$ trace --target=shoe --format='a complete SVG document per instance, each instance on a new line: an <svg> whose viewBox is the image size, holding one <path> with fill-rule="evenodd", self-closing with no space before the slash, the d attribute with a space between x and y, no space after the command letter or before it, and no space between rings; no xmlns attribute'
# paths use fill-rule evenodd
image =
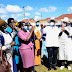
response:
<svg viewBox="0 0 72 72"><path fill-rule="evenodd" d="M62 66L61 65L60 70L63 70L64 66Z"/></svg>
<svg viewBox="0 0 72 72"><path fill-rule="evenodd" d="M71 70L71 66L67 66L68 70Z"/></svg>
<svg viewBox="0 0 72 72"><path fill-rule="evenodd" d="M52 68L55 70L57 70L57 68L55 67Z"/></svg>
<svg viewBox="0 0 72 72"><path fill-rule="evenodd" d="M50 69L52 68L48 68L48 71L52 70Z"/></svg>
<svg viewBox="0 0 72 72"><path fill-rule="evenodd" d="M33 72L38 72L35 70L33 70Z"/></svg>

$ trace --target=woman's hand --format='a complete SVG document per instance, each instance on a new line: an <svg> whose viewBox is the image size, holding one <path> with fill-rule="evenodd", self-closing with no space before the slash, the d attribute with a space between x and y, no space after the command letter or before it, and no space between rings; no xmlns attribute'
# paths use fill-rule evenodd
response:
<svg viewBox="0 0 72 72"><path fill-rule="evenodd" d="M21 29L22 28L18 28L16 27L16 23L14 23L14 28L17 32L17 28L18 30L19 32Z"/></svg>
<svg viewBox="0 0 72 72"><path fill-rule="evenodd" d="M29 41L31 37L34 30L35 30L35 26L32 26L31 31L26 41Z"/></svg>
<svg viewBox="0 0 72 72"><path fill-rule="evenodd" d="M14 46L15 45L15 41L14 40L11 44L11 46Z"/></svg>
<svg viewBox="0 0 72 72"><path fill-rule="evenodd" d="M13 29L17 31L16 23L13 23Z"/></svg>
<svg viewBox="0 0 72 72"><path fill-rule="evenodd" d="M47 26L45 25L44 25L43 28Z"/></svg>
<svg viewBox="0 0 72 72"><path fill-rule="evenodd" d="M62 32L65 30L64 25L62 25Z"/></svg>
<svg viewBox="0 0 72 72"><path fill-rule="evenodd" d="M32 26L31 31L33 32L35 30L35 26Z"/></svg>

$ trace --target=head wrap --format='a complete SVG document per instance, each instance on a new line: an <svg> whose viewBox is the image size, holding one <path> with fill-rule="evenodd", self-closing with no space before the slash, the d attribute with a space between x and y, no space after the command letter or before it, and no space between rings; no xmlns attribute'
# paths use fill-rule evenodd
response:
<svg viewBox="0 0 72 72"><path fill-rule="evenodd" d="M4 26L6 22L4 20L0 20L0 27Z"/></svg>

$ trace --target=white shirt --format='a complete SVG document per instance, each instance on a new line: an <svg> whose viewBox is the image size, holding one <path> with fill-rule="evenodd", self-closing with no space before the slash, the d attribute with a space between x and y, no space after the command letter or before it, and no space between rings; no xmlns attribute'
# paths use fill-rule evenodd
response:
<svg viewBox="0 0 72 72"><path fill-rule="evenodd" d="M58 36L60 31L59 31L58 27L54 26L55 27L48 26L44 28L43 31L45 34L46 32L46 47L59 47L59 43Z"/></svg>
<svg viewBox="0 0 72 72"><path fill-rule="evenodd" d="M10 49L11 47L11 45L10 45L13 41L12 37L13 38L14 38L17 32L15 31L12 32L10 37L9 33L4 33L1 31L0 30L0 34L1 32L4 38L4 46L2 46L2 50ZM1 51L1 47L0 49Z"/></svg>

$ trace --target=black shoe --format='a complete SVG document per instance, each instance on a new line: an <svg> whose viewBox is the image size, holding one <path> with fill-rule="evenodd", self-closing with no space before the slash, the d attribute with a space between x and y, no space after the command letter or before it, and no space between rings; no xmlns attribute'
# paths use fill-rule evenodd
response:
<svg viewBox="0 0 72 72"><path fill-rule="evenodd" d="M38 71L33 71L36 72Z"/></svg>
<svg viewBox="0 0 72 72"><path fill-rule="evenodd" d="M36 72L38 71L34 71L32 72Z"/></svg>
<svg viewBox="0 0 72 72"><path fill-rule="evenodd" d="M33 70L33 72L38 72L35 70Z"/></svg>
<svg viewBox="0 0 72 72"><path fill-rule="evenodd" d="M57 68L55 67L52 68L55 70L57 70Z"/></svg>
<svg viewBox="0 0 72 72"><path fill-rule="evenodd" d="M48 71L52 70L50 69L52 68L48 68Z"/></svg>

